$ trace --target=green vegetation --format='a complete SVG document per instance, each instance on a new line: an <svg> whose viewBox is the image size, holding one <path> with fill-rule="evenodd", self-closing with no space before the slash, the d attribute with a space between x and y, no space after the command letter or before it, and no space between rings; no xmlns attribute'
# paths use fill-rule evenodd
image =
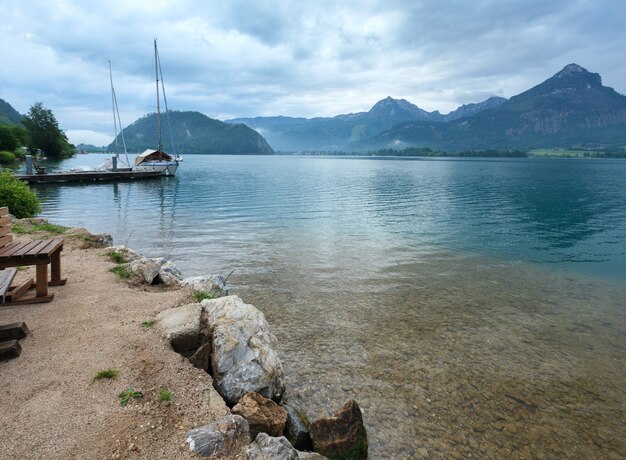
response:
<svg viewBox="0 0 626 460"><path fill-rule="evenodd" d="M64 132L59 129L57 120L51 110L43 107L42 103L38 102L31 107L29 112L23 122L29 133L29 139L28 146L31 151L41 150L46 155L51 158L58 159L67 158L73 155L75 150L73 145L70 144Z"/></svg>
<svg viewBox="0 0 626 460"><path fill-rule="evenodd" d="M18 218L32 217L40 211L40 206L38 198L30 188L23 182L15 178L11 172L5 171L0 171L0 206L8 206L11 213Z"/></svg>
<svg viewBox="0 0 626 460"><path fill-rule="evenodd" d="M139 391L135 391L131 388L128 388L120 393L118 396L119 397L121 406L126 406L132 397L133 398L139 398L143 397L142 393Z"/></svg>
<svg viewBox="0 0 626 460"><path fill-rule="evenodd" d="M582 148L578 149L574 148L569 149L557 148L553 148L549 149L534 149L529 151L529 156L536 157L551 157L574 158L626 158L626 148L621 148L586 149Z"/></svg>
<svg viewBox="0 0 626 460"><path fill-rule="evenodd" d="M153 326L156 322L156 320L152 320L147 320L142 322L141 325L142 328L147 329Z"/></svg>
<svg viewBox="0 0 626 460"><path fill-rule="evenodd" d="M162 389L164 390L160 390L159 395L159 399L162 401L170 401L172 397L172 393L168 390L166 389Z"/></svg>
<svg viewBox="0 0 626 460"><path fill-rule="evenodd" d="M20 234L31 234L37 232L46 232L56 234L62 234L70 227L65 227L60 225L52 224L46 222L28 221L29 220L18 223L13 223L12 228L13 233Z"/></svg>
<svg viewBox="0 0 626 460"><path fill-rule="evenodd" d="M0 165L9 165L14 163L18 160L15 154L9 151L4 151L0 150Z"/></svg>
<svg viewBox="0 0 626 460"><path fill-rule="evenodd" d="M118 376L119 372L117 370L111 369L108 369L97 372L93 379L94 382L98 380L105 379L114 379Z"/></svg>
<svg viewBox="0 0 626 460"><path fill-rule="evenodd" d="M113 262L119 264L123 264L128 262L128 261L125 255L115 250L108 253L109 259Z"/></svg>
<svg viewBox="0 0 626 460"><path fill-rule="evenodd" d="M109 270L109 271L116 274L117 275L122 279L127 279L131 277L131 273L126 265L117 265L113 267Z"/></svg>
<svg viewBox="0 0 626 460"><path fill-rule="evenodd" d="M209 292L203 291L202 290L194 291L193 295L196 302L201 302L202 300L209 299L214 299L220 297L222 294L221 290L217 289L214 289Z"/></svg>
<svg viewBox="0 0 626 460"><path fill-rule="evenodd" d="M442 150L425 147L410 147L399 150L391 149L384 149L366 153L367 155L384 156L397 156L420 157L502 157L512 157L516 158L528 156L528 152L522 150L512 149L494 149L472 150L468 150L457 152L449 152Z"/></svg>

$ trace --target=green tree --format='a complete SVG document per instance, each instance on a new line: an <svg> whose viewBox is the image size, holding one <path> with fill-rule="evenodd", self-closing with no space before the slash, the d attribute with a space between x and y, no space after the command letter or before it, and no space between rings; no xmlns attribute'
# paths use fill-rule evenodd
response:
<svg viewBox="0 0 626 460"><path fill-rule="evenodd" d="M38 199L32 190L22 181L15 178L11 172L3 170L0 174L0 207L7 206L10 212L18 218L32 217L40 211L40 204Z"/></svg>
<svg viewBox="0 0 626 460"><path fill-rule="evenodd" d="M40 149L48 156L52 158L66 158L71 156L74 152L74 147L69 143L65 133L59 129L57 120L51 110L43 107L42 103L36 102L30 109L28 114L24 120L24 124L29 132L30 138L28 147L32 150L36 149Z"/></svg>
<svg viewBox="0 0 626 460"><path fill-rule="evenodd" d="M20 141L16 135L12 127L8 126L4 126L0 125L0 151L13 151L17 149L20 145Z"/></svg>

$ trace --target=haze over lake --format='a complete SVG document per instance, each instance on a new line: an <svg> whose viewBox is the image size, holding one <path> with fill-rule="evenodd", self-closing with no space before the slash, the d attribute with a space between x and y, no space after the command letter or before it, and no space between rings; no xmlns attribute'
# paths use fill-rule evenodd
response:
<svg viewBox="0 0 626 460"><path fill-rule="evenodd" d="M264 311L277 337L288 382L287 399L313 416L333 413L347 398L354 397L363 408L372 458L420 456L424 447L431 455L443 457L527 455L553 457L603 458L626 455L623 441L626 302L626 160L505 159L491 160L340 158L273 156L187 156L175 177L134 183L35 186L45 216L55 223L87 227L90 231L111 233L116 244L126 244L148 256L168 256L186 275L231 272L230 291ZM84 155L65 161L59 169L100 163L102 155Z"/></svg>

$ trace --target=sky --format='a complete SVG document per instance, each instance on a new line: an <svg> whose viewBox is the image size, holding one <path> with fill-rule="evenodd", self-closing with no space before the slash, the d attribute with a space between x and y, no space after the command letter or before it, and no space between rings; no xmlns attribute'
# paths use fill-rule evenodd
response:
<svg viewBox="0 0 626 460"><path fill-rule="evenodd" d="M278 115L302 117L330 116L365 111L385 97L404 98L425 110L446 113L465 103L479 102L491 96L511 97L549 78L571 62L602 75L603 83L626 95L626 3L622 0L352 0L341 1L239 0L0 0L0 97L24 115L36 101L51 109L71 142L104 145L112 141L114 134L108 59L111 63L122 125L127 125L156 108L153 62L153 39L157 38L168 104L171 110L195 110L217 119Z"/></svg>

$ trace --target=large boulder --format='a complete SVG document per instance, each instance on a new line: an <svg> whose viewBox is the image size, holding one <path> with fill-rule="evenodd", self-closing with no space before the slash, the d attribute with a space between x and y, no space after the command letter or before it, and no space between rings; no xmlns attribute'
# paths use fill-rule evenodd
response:
<svg viewBox="0 0 626 460"><path fill-rule="evenodd" d="M158 281L159 283L169 287L178 287L183 279L183 275L174 264L170 261L165 261L161 266L158 273Z"/></svg>
<svg viewBox="0 0 626 460"><path fill-rule="evenodd" d="M259 433L254 442L247 447L246 452L246 460L298 460L299 458L298 452L291 446L285 437L272 437L265 433Z"/></svg>
<svg viewBox="0 0 626 460"><path fill-rule="evenodd" d="M201 276L196 276L183 279L180 283L180 287L190 287L193 292L205 292L211 294L213 298L221 297L228 295L228 290L226 286L226 279L221 275L205 275Z"/></svg>
<svg viewBox="0 0 626 460"><path fill-rule="evenodd" d="M296 409L289 405L285 404L283 407L287 413L287 422L285 426L284 434L294 447L299 450L312 450L312 444L309 431L309 422L307 418Z"/></svg>
<svg viewBox="0 0 626 460"><path fill-rule="evenodd" d="M181 354L187 352L197 349L202 344L201 325L202 308L200 304L195 303L165 310L159 313L156 318L158 326L161 332L170 342L174 350ZM210 346L207 352L207 357L210 350ZM208 359L206 368L208 367Z"/></svg>
<svg viewBox="0 0 626 460"><path fill-rule="evenodd" d="M236 452L243 449L250 441L249 430L247 421L238 415L228 415L215 421L208 425L190 430L187 434L186 441L189 445L190 451L195 452L201 456L215 458L232 458Z"/></svg>
<svg viewBox="0 0 626 460"><path fill-rule="evenodd" d="M282 407L271 400L264 397L257 393L248 393L242 397L236 405L232 408L231 412L245 418L249 424L251 437L255 438L259 433L263 432L275 437L282 436L287 419L287 411Z"/></svg>
<svg viewBox="0 0 626 460"><path fill-rule="evenodd" d="M208 323L212 330L212 349L211 362L215 387L229 406L235 405L243 395L255 391L269 399L280 400L284 391L284 371L276 350L277 340L270 330L264 314L253 306L245 303L238 296L228 296L216 299L203 300L201 304L206 312Z"/></svg>
<svg viewBox="0 0 626 460"><path fill-rule="evenodd" d="M310 427L310 433L313 444L314 450L330 459L356 460L367 459L368 451L367 436L359 406L354 400L349 400L342 408L337 411L334 417L322 418L314 421Z"/></svg>

